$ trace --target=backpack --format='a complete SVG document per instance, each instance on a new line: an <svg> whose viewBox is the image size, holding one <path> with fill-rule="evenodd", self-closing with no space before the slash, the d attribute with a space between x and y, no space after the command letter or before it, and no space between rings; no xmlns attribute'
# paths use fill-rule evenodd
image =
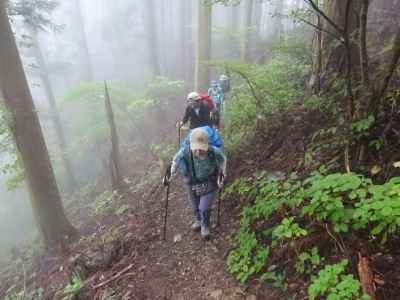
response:
<svg viewBox="0 0 400 300"><path fill-rule="evenodd" d="M210 111L216 110L215 109L215 107L214 102L208 94L200 93L201 101L202 101L207 104L208 107Z"/></svg>

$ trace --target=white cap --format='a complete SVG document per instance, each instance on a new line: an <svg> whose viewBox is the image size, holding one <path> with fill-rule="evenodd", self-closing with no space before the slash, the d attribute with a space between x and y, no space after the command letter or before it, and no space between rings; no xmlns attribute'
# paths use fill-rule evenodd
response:
<svg viewBox="0 0 400 300"><path fill-rule="evenodd" d="M191 135L190 138L190 146L191 150L200 150L207 151L209 147L209 143L208 136L206 132L200 128L197 128L193 130Z"/></svg>
<svg viewBox="0 0 400 300"><path fill-rule="evenodd" d="M187 99L188 100L190 101L197 100L201 99L200 95L196 92L192 92L188 94Z"/></svg>

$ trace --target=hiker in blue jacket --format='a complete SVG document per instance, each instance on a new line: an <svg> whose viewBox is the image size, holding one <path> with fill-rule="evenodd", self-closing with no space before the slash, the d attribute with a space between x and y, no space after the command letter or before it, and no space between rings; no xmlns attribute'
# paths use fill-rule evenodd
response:
<svg viewBox="0 0 400 300"><path fill-rule="evenodd" d="M173 159L170 172L171 176L175 175L179 169L188 192L190 202L194 212L195 220L192 226L192 230L201 231L202 238L208 238L210 235L210 209L218 193L218 188L222 188L223 183L226 175L226 158L222 151L218 148L209 144L209 138L205 128L196 128L190 135L190 144L182 147L175 155Z"/></svg>
<svg viewBox="0 0 400 300"><path fill-rule="evenodd" d="M214 103L216 110L214 113L214 123L217 128L219 128L222 111L222 107L224 99L224 93L222 89L219 85L217 81L213 80L211 83L211 87L208 90L208 94L212 99Z"/></svg>
<svg viewBox="0 0 400 300"><path fill-rule="evenodd" d="M211 83L211 87L208 90L208 94L213 100L214 104L218 111L220 111L220 109L223 103L224 99L224 92L222 88L219 85L217 81L213 80Z"/></svg>

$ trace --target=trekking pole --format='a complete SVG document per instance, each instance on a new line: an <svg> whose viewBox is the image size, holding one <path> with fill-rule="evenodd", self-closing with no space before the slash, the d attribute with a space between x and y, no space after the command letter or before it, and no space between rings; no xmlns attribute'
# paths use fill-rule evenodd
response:
<svg viewBox="0 0 400 300"><path fill-rule="evenodd" d="M181 140L181 127L179 123L178 130L178 150L180 148Z"/></svg>
<svg viewBox="0 0 400 300"><path fill-rule="evenodd" d="M163 234L163 239L165 242L166 238L166 231L167 223L168 207L169 194L170 188L170 184L168 181L166 194L165 207L164 221Z"/></svg>
<svg viewBox="0 0 400 300"><path fill-rule="evenodd" d="M221 174L220 173L218 180L218 184L219 188L218 191L217 208L217 227L221 226L220 225L220 215L221 199L221 195L223 190L223 186L224 176ZM221 181L221 186L220 184Z"/></svg>
<svg viewBox="0 0 400 300"><path fill-rule="evenodd" d="M221 226L220 225L220 213L221 199L221 195L222 189L219 189L218 192L217 208L217 227Z"/></svg>

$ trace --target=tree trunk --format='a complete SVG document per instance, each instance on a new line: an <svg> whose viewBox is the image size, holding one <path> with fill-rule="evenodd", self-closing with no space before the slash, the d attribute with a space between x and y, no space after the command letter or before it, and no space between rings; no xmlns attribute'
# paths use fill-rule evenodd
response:
<svg viewBox="0 0 400 300"><path fill-rule="evenodd" d="M195 91L207 91L209 83L209 68L206 64L209 59L210 61L211 37L211 19L212 5L206 4L199 0L199 10L198 21L196 50L195 73Z"/></svg>
<svg viewBox="0 0 400 300"><path fill-rule="evenodd" d="M236 5L237 6L232 6L230 9L230 16L229 18L230 22L229 27L233 35L236 36L238 33L239 28L238 28L240 16L238 6ZM238 49L239 47L236 38L232 37L230 46L231 52L231 57L235 59L236 58L238 58Z"/></svg>
<svg viewBox="0 0 400 300"><path fill-rule="evenodd" d="M186 48L185 79L185 91L193 90L194 83L195 57L194 35L193 32L194 30L192 14L193 4L193 0L185 0L187 3L185 18L186 22L186 38L185 36L186 45L185 50Z"/></svg>
<svg viewBox="0 0 400 300"><path fill-rule="evenodd" d="M93 79L93 74L89 50L87 42L85 27L82 11L80 3L80 0L75 0L75 4L77 12L77 19L76 17L77 25L78 30L79 28L80 39L79 44L83 51L83 64L84 68L83 75L83 79L87 81L92 81Z"/></svg>
<svg viewBox="0 0 400 300"><path fill-rule="evenodd" d="M252 36L251 29L252 21L253 9L254 1L252 0L247 0L244 4L243 25L243 36L241 46L241 60L245 62L250 62L250 48L251 34Z"/></svg>
<svg viewBox="0 0 400 300"><path fill-rule="evenodd" d="M44 243L45 247L49 249L62 244L64 237L73 235L76 231L65 216L61 200L43 135L29 88L7 14L4 1L0 1L0 8L0 84L2 88L6 107L13 119L10 128L25 169L26 177L31 196L31 202L36 221Z"/></svg>
<svg viewBox="0 0 400 300"><path fill-rule="evenodd" d="M73 190L76 185L76 181L74 177L70 160L68 156L67 149L67 145L62 124L60 118L55 98L48 74L48 70L39 43L36 29L32 29L31 32L32 39L35 56L37 63L38 63L40 75L43 85L49 104L51 116L59 143L60 150L66 173L68 184L68 189Z"/></svg>
<svg viewBox="0 0 400 300"><path fill-rule="evenodd" d="M154 0L145 0L145 21L147 32L147 39L149 54L149 63L151 68L152 76L155 77L161 74L160 66L160 62L158 48L158 42L157 25L155 15Z"/></svg>
<svg viewBox="0 0 400 300"><path fill-rule="evenodd" d="M321 32L322 25L321 16L317 14L316 18L316 22L317 28L315 31L313 41L313 67L312 65L313 72L309 84L312 89L317 93L319 93L321 89L321 83L322 61L322 30ZM319 1L317 0L315 4L319 5Z"/></svg>
<svg viewBox="0 0 400 300"><path fill-rule="evenodd" d="M273 13L272 28L273 28L272 33L272 40L275 41L279 41L283 38L283 34L284 30L282 22L282 17L284 5L284 0L279 0L281 1L276 1L276 2L273 9Z"/></svg>
<svg viewBox="0 0 400 300"><path fill-rule="evenodd" d="M122 183L122 173L120 156L119 145L119 140L115 123L114 118L111 102L110 96L108 90L107 84L105 82L105 107L108 121L110 129L111 143L112 148L110 155L110 168L111 176L112 190L120 190Z"/></svg>
<svg viewBox="0 0 400 300"><path fill-rule="evenodd" d="M344 44L337 41L332 34L326 33L328 32L333 33L338 36L340 35L336 29L322 17L322 29L323 29L321 45L322 51L322 73L329 71L330 72L344 72L344 62L346 59L346 53ZM330 0L325 5L325 13L339 28L344 29L346 22L346 5L347 1L339 0ZM358 27L358 22L357 17L353 12L358 10L360 0L354 0L350 10L347 27L347 32L350 37ZM358 55L358 49L351 40L350 43L351 51L353 63L358 65L359 59L357 59Z"/></svg>
<svg viewBox="0 0 400 300"><path fill-rule="evenodd" d="M180 44L179 55L181 59L178 63L179 73L178 72L179 76L180 79L184 79L186 78L187 58L187 47L189 47L189 42L187 39L187 35L186 33L188 29L186 14L188 4L188 0L180 0L179 3L179 16L178 20L179 24L179 37L178 37Z"/></svg>

